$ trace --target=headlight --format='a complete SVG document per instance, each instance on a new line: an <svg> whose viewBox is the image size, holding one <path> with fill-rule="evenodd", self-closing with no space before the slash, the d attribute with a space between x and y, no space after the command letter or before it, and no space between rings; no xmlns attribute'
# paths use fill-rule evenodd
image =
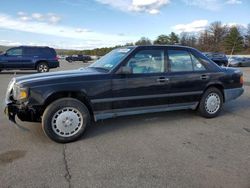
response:
<svg viewBox="0 0 250 188"><path fill-rule="evenodd" d="M27 98L28 96L28 90L27 88L23 88L18 85L15 84L13 90L13 96L14 100L23 100Z"/></svg>

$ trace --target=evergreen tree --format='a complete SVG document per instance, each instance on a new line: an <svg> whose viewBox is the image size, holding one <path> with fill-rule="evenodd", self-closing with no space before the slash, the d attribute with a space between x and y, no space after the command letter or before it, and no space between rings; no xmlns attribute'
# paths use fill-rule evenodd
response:
<svg viewBox="0 0 250 188"><path fill-rule="evenodd" d="M241 35L239 30L236 26L232 26L230 30L228 35L226 37L224 42L225 48L226 50L232 54L234 54L236 52L241 52L239 51L243 50L243 44L244 44L242 35Z"/></svg>
<svg viewBox="0 0 250 188"><path fill-rule="evenodd" d="M173 32L171 32L169 36L169 43L172 45L179 43L179 36Z"/></svg>
<svg viewBox="0 0 250 188"><path fill-rule="evenodd" d="M159 35L155 41L154 40L154 44L164 45L169 44L170 44L170 41L168 36L166 35Z"/></svg>

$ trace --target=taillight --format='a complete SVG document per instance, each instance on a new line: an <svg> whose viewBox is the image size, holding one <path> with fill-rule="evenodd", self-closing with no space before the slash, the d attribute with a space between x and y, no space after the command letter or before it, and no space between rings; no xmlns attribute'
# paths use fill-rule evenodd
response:
<svg viewBox="0 0 250 188"><path fill-rule="evenodd" d="M55 60L59 61L57 60L59 60L59 56L57 55L55 58Z"/></svg>
<svg viewBox="0 0 250 188"><path fill-rule="evenodd" d="M240 77L240 84L242 84L242 86L244 82L243 75Z"/></svg>

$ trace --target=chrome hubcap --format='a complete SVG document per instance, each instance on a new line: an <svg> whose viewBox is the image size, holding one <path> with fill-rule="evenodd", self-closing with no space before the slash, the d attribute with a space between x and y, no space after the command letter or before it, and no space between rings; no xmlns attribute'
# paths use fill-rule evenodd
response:
<svg viewBox="0 0 250 188"><path fill-rule="evenodd" d="M65 137L69 137L74 135L78 133L83 125L84 124L84 120L82 114L76 109L72 107L69 107L58 110L52 118L52 128L55 133L60 136Z"/></svg>
<svg viewBox="0 0 250 188"><path fill-rule="evenodd" d="M43 64L39 66L39 71L42 72L47 72L48 70L48 69L47 65L43 65Z"/></svg>
<svg viewBox="0 0 250 188"><path fill-rule="evenodd" d="M205 101L205 105L206 111L210 114L214 114L219 110L221 102L220 99L219 95L216 93L210 93L207 97Z"/></svg>

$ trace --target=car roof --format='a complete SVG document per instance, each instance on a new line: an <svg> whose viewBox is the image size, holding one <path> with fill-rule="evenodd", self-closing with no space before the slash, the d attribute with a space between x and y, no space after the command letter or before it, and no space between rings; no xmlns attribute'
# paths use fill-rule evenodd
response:
<svg viewBox="0 0 250 188"><path fill-rule="evenodd" d="M22 48L51 48L47 46L18 46ZM52 48L51 49L52 49Z"/></svg>
<svg viewBox="0 0 250 188"><path fill-rule="evenodd" d="M120 47L123 48L151 48L149 47L153 48L151 47L157 47L155 48L160 47L175 48L177 48L181 49L179 48L186 49L194 49L195 51L195 48L187 46L179 45L136 45L134 46L130 46Z"/></svg>

